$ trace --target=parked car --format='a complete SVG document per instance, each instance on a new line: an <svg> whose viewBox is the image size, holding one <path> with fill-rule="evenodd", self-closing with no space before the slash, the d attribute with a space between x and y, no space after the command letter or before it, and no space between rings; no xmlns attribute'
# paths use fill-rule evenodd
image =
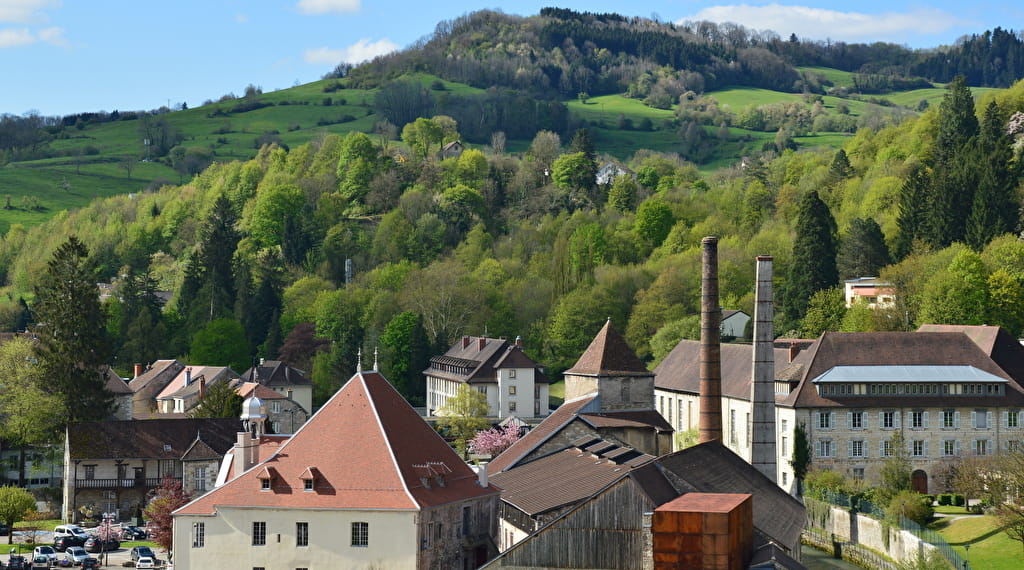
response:
<svg viewBox="0 0 1024 570"><path fill-rule="evenodd" d="M87 537L75 536L63 536L55 539L53 547L57 552L65 552L69 547L76 546L83 546Z"/></svg>
<svg viewBox="0 0 1024 570"><path fill-rule="evenodd" d="M5 523L0 522L0 536L5 536L9 534L9 528L7 524Z"/></svg>
<svg viewBox="0 0 1024 570"><path fill-rule="evenodd" d="M156 562L154 558L149 556L144 556L135 561L135 568L147 568L149 569L156 568Z"/></svg>
<svg viewBox="0 0 1024 570"><path fill-rule="evenodd" d="M136 546L131 549L130 553L130 557L133 562L138 560L143 557L149 557L155 559L156 555L149 546Z"/></svg>
<svg viewBox="0 0 1024 570"><path fill-rule="evenodd" d="M66 536L76 536L85 539L89 536L83 528L77 525L57 525L54 530L54 539Z"/></svg>
<svg viewBox="0 0 1024 570"><path fill-rule="evenodd" d="M100 569L100 561L96 558L90 557L86 557L83 561L81 566L83 570L88 569Z"/></svg>
<svg viewBox="0 0 1024 570"><path fill-rule="evenodd" d="M90 553L109 552L120 548L120 541L115 538L104 540L97 536L90 536L85 542L83 546L86 551Z"/></svg>
<svg viewBox="0 0 1024 570"><path fill-rule="evenodd" d="M41 556L46 558L50 561L55 561L58 557L58 552L51 546L42 545L34 548L33 553L33 559Z"/></svg>
<svg viewBox="0 0 1024 570"><path fill-rule="evenodd" d="M83 560L89 557L88 554L82 546L73 546L66 549L64 559L70 561L73 566L80 566Z"/></svg>
<svg viewBox="0 0 1024 570"><path fill-rule="evenodd" d="M126 541L141 540L148 538L148 533L142 528L135 526L122 526L122 540Z"/></svg>
<svg viewBox="0 0 1024 570"><path fill-rule="evenodd" d="M29 563L25 557L18 555L13 555L9 557L8 562L6 568L9 570L29 570Z"/></svg>
<svg viewBox="0 0 1024 570"><path fill-rule="evenodd" d="M31 568L33 570L49 570L52 566L52 560L46 556L35 556L32 563Z"/></svg>

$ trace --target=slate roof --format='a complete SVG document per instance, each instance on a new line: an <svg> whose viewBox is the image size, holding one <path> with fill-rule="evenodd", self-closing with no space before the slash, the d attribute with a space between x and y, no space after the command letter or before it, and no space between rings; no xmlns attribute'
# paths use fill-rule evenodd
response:
<svg viewBox="0 0 1024 570"><path fill-rule="evenodd" d="M579 412L597 401L596 393L565 402L536 426L490 462L486 466L488 473L492 475L515 466L520 460L542 444L571 422L576 419Z"/></svg>
<svg viewBox="0 0 1024 570"><path fill-rule="evenodd" d="M205 382L207 387L219 381L232 377L238 377L236 373L228 367L214 366L186 366L174 378L169 381L156 397L157 401L172 398L184 398L197 394L199 390L201 377L205 378Z"/></svg>
<svg viewBox="0 0 1024 570"><path fill-rule="evenodd" d="M670 479L682 480L690 489L679 490L705 493L740 493L753 495L753 524L758 531L781 544L798 546L806 518L804 506L759 471L730 450L718 440L699 444L659 458L654 463L663 470L671 473Z"/></svg>
<svg viewBox="0 0 1024 570"><path fill-rule="evenodd" d="M281 361L267 360L247 370L241 377L247 381L256 382L264 385L273 386L312 385L311 380L306 377L304 372Z"/></svg>
<svg viewBox="0 0 1024 570"><path fill-rule="evenodd" d="M629 427L653 427L661 431L674 431L674 429L657 410L632 410L630 411L614 411L587 413L580 413L579 417L592 426L596 428Z"/></svg>
<svg viewBox="0 0 1024 570"><path fill-rule="evenodd" d="M921 405L946 405L953 400L968 401L973 405L988 406L1024 405L1024 391L1018 383L977 345L964 334L952 332L891 332L845 333L825 332L810 348L800 353L786 369L776 373L777 377L800 382L789 395L780 401L782 405L802 407L836 407L854 405L868 407L882 407L892 405L892 397L880 396L820 396L811 381L837 366L970 366L1008 381L1005 396L914 395L913 399Z"/></svg>
<svg viewBox="0 0 1024 570"><path fill-rule="evenodd" d="M655 369L655 388L660 389L695 394L699 394L700 384L700 341L682 339L676 346ZM751 384L753 367L753 344L721 343L721 364L722 394L727 397L750 400L751 395ZM789 348L773 348L776 375L789 364Z"/></svg>
<svg viewBox="0 0 1024 570"><path fill-rule="evenodd" d="M110 367L105 367L100 373L105 375L106 380L105 384L105 388L113 394L132 394L133 392L127 383Z"/></svg>
<svg viewBox="0 0 1024 570"><path fill-rule="evenodd" d="M275 399L287 399L286 395L271 389L264 385L256 382L240 382L236 389L237 393L244 399L254 395L264 401Z"/></svg>
<svg viewBox="0 0 1024 570"><path fill-rule="evenodd" d="M614 444L599 453L590 452L586 447L595 448L597 443L582 447L572 447L493 476L490 481L503 489L501 500L533 517L568 505L577 503L591 496L636 468L651 462L654 457Z"/></svg>
<svg viewBox="0 0 1024 570"><path fill-rule="evenodd" d="M499 368L535 368L535 382L548 382L548 378L538 364L523 353L521 349L504 339L468 336L460 338L444 355L431 357L429 368L423 372L427 375L461 382L476 383L493 383L496 377L495 370Z"/></svg>
<svg viewBox="0 0 1024 570"><path fill-rule="evenodd" d="M996 326L940 325L924 324L919 327L918 332L947 332L952 333L959 332L965 334L1004 370L1008 373L1020 384L1024 384L1024 349L1019 340L1000 327Z"/></svg>
<svg viewBox="0 0 1024 570"><path fill-rule="evenodd" d="M152 382L156 381L166 383L175 377L179 372L185 368L184 364L176 360L157 360L144 372L129 381L129 386L133 392L137 392Z"/></svg>
<svg viewBox="0 0 1024 570"><path fill-rule="evenodd" d="M594 376L605 375L625 376L636 375L650 376L651 373L628 345L625 340L613 327L610 318L605 324L579 359L565 374L588 375Z"/></svg>
<svg viewBox="0 0 1024 570"><path fill-rule="evenodd" d="M67 428L69 453L72 460L137 458L146 459L181 459L193 445L198 437L215 452L222 455L233 446L237 433L243 429L240 420L232 418L204 418L200 419L162 419L90 422L71 422Z"/></svg>
<svg viewBox="0 0 1024 570"><path fill-rule="evenodd" d="M267 460L178 510L175 514L214 514L219 506L282 508L415 510L446 504L460 500L500 493L495 486L481 487L475 474L434 430L430 428L383 376L375 372L358 372L324 406ZM312 492L305 492L302 474L314 466L319 475ZM272 469L277 475L271 479L271 490L262 491L258 477L261 472ZM444 485L440 485L437 477L443 477Z"/></svg>

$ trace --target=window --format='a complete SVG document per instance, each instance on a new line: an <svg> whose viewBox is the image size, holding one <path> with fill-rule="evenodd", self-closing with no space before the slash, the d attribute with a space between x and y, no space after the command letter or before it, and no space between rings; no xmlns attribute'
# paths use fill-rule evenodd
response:
<svg viewBox="0 0 1024 570"><path fill-rule="evenodd" d="M1011 428L1015 428L1020 427L1019 420L1019 411L1015 410L1006 412L1006 427Z"/></svg>
<svg viewBox="0 0 1024 570"><path fill-rule="evenodd" d="M856 467L852 469L853 478L856 479L864 479L864 468L862 467Z"/></svg>
<svg viewBox="0 0 1024 570"><path fill-rule="evenodd" d="M195 491L205 492L206 490L207 477L206 472L206 467L197 467L194 472L195 486Z"/></svg>
<svg viewBox="0 0 1024 570"><path fill-rule="evenodd" d="M730 430L730 444L736 447L737 443L736 418L736 411L731 409L730 412L729 422L730 424L729 428Z"/></svg>
<svg viewBox="0 0 1024 570"><path fill-rule="evenodd" d="M272 412L275 413L280 413L281 411L281 404L279 401L276 401L272 402Z"/></svg>
<svg viewBox="0 0 1024 570"><path fill-rule="evenodd" d="M850 429L864 429L864 412L860 411L850 412Z"/></svg>
<svg viewBox="0 0 1024 570"><path fill-rule="evenodd" d="M193 533L192 548L201 548L205 546L205 523L200 522L192 525Z"/></svg>
<svg viewBox="0 0 1024 570"><path fill-rule="evenodd" d="M924 440L913 440L911 446L911 455L915 457L921 457L926 455L926 446Z"/></svg>
<svg viewBox="0 0 1024 570"><path fill-rule="evenodd" d="M471 527L471 506L464 506L462 510L462 536L469 536Z"/></svg>
<svg viewBox="0 0 1024 570"><path fill-rule="evenodd" d="M895 420L896 414L892 411L881 412L881 427L884 429L893 429L896 427Z"/></svg>
<svg viewBox="0 0 1024 570"><path fill-rule="evenodd" d="M944 429L955 428L955 410L943 410L943 420L942 426Z"/></svg>
<svg viewBox="0 0 1024 570"><path fill-rule="evenodd" d="M924 420L924 412L918 411L911 411L911 428L921 428L925 427Z"/></svg>
<svg viewBox="0 0 1024 570"><path fill-rule="evenodd" d="M883 457L893 457L892 448L892 444L890 440L884 440L880 442L880 455Z"/></svg>
<svg viewBox="0 0 1024 570"><path fill-rule="evenodd" d="M849 457L856 457L860 458L865 456L864 453L864 440L851 440L850 443L850 450Z"/></svg>
<svg viewBox="0 0 1024 570"><path fill-rule="evenodd" d="M780 452L783 454L789 453L787 452L788 446L788 437L784 435L783 435L781 439L781 447Z"/></svg>
<svg viewBox="0 0 1024 570"><path fill-rule="evenodd" d="M979 410L975 411L972 411L972 418L975 429L986 429L989 427L988 420L988 413L983 410Z"/></svg>
<svg viewBox="0 0 1024 570"><path fill-rule="evenodd" d="M313 479L305 479L304 482L304 490L306 491L310 491L314 489L314 483Z"/></svg>
<svg viewBox="0 0 1024 570"><path fill-rule="evenodd" d="M832 444L832 440L819 440L819 457L828 458L833 456Z"/></svg>
<svg viewBox="0 0 1024 570"><path fill-rule="evenodd" d="M832 412L818 412L818 427L821 429L832 429Z"/></svg>
<svg viewBox="0 0 1024 570"><path fill-rule="evenodd" d="M509 378L516 378L516 370L514 369L510 369L509 372Z"/></svg>
<svg viewBox="0 0 1024 570"><path fill-rule="evenodd" d="M979 439L975 441L975 455L982 456L989 455L990 451L990 440L986 439Z"/></svg>
<svg viewBox="0 0 1024 570"><path fill-rule="evenodd" d="M262 546L266 544L266 522L252 522L252 546Z"/></svg>
<svg viewBox="0 0 1024 570"><path fill-rule="evenodd" d="M368 546L368 522L353 522L351 525L351 546L359 546L363 547Z"/></svg>
<svg viewBox="0 0 1024 570"><path fill-rule="evenodd" d="M516 411L516 402L512 401L508 403L508 408L509 412L513 412Z"/></svg>
<svg viewBox="0 0 1024 570"><path fill-rule="evenodd" d="M127 478L127 472L128 466L125 464L117 464L117 479L123 479Z"/></svg>
<svg viewBox="0 0 1024 570"><path fill-rule="evenodd" d="M1010 452L1018 453L1024 450L1024 447L1022 447L1022 442L1019 440L1008 440L1007 443L1007 450Z"/></svg>
<svg viewBox="0 0 1024 570"><path fill-rule="evenodd" d="M508 387L508 394L511 395L516 395L516 387L515 385L511 385L509 386Z"/></svg>
<svg viewBox="0 0 1024 570"><path fill-rule="evenodd" d="M95 479L95 473L96 465L84 465L85 473L85 479L92 480L90 479Z"/></svg>
<svg viewBox="0 0 1024 570"><path fill-rule="evenodd" d="M946 439L948 440L943 440L943 448L942 455L947 457L956 455L957 451L957 444L956 440L950 440Z"/></svg>
<svg viewBox="0 0 1024 570"><path fill-rule="evenodd" d="M308 522L296 522L296 547L303 547L308 546L308 536L309 531Z"/></svg>
<svg viewBox="0 0 1024 570"><path fill-rule="evenodd" d="M261 490L270 490L271 488L271 480L268 478L263 478L265 479L261 479Z"/></svg>
<svg viewBox="0 0 1024 570"><path fill-rule="evenodd" d="M783 472L782 475L782 481L783 485L787 485L788 483L788 472Z"/></svg>

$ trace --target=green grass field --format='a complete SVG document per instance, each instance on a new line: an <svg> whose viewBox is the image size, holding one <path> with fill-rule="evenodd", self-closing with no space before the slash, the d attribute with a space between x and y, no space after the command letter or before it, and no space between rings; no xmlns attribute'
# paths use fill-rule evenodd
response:
<svg viewBox="0 0 1024 570"><path fill-rule="evenodd" d="M972 568L981 569L1012 569L1021 567L1022 543L1010 539L1007 534L1000 529L994 517L988 516L970 516L954 520L940 519L931 525L963 558L969 560ZM966 544L970 545L969 552L964 549Z"/></svg>
<svg viewBox="0 0 1024 570"><path fill-rule="evenodd" d="M813 71L821 74L836 87L852 87L854 84L853 77L853 73L830 68L807 66L809 67L797 67L797 71Z"/></svg>

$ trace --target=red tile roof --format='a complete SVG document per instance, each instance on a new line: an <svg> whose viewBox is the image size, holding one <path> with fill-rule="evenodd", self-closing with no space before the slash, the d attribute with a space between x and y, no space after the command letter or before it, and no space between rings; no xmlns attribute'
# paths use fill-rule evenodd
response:
<svg viewBox="0 0 1024 570"><path fill-rule="evenodd" d="M243 398L247 398L251 396L255 396L265 401L275 399L287 399L286 395L278 392L260 383L245 381L247 382L240 382L235 391Z"/></svg>
<svg viewBox="0 0 1024 570"><path fill-rule="evenodd" d="M610 318L572 368L566 371L565 374L595 375L643 375L648 376L652 374L629 346L624 338L612 327Z"/></svg>
<svg viewBox="0 0 1024 570"><path fill-rule="evenodd" d="M420 509L500 492L495 486L481 487L475 474L434 430L430 428L383 376L375 372L362 372L355 375L271 457L260 466L250 470L178 510L176 514L213 514L218 506L236 506L335 509ZM278 475L273 479L270 490L262 491L257 477L263 467L273 468ZM303 475L310 466L315 466L319 475L312 491L304 491ZM437 474L436 478L420 477L425 474Z"/></svg>

